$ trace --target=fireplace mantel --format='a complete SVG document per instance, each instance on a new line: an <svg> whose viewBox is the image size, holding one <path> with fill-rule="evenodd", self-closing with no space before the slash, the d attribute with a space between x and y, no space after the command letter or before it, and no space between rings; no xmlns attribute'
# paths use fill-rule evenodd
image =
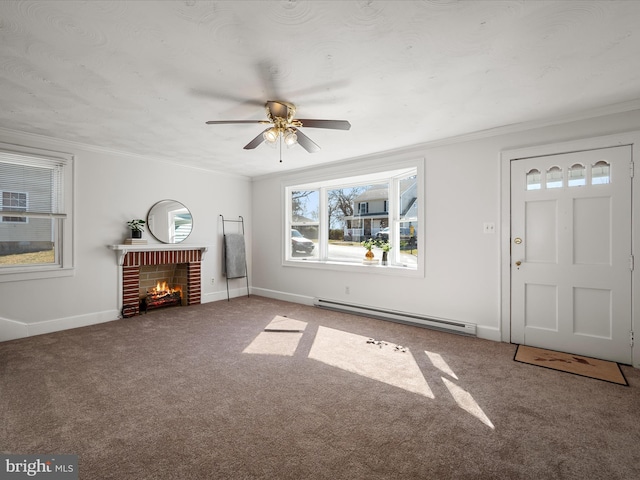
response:
<svg viewBox="0 0 640 480"><path fill-rule="evenodd" d="M130 252L142 252L165 251L201 250L201 259L203 259L205 254L208 250L207 246L183 244L162 244L140 245L116 244L118 245L109 245L108 247L116 252L118 265L123 266L126 255Z"/></svg>

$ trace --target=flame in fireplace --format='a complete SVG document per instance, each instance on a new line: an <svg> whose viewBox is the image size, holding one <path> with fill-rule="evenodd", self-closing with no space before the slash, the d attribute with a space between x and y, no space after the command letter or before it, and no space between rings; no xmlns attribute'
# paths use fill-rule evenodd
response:
<svg viewBox="0 0 640 480"><path fill-rule="evenodd" d="M147 297L141 300L141 309L145 310L163 307L167 306L180 305L182 301L182 288L179 284L171 288L166 281L158 281L155 287L147 290Z"/></svg>
<svg viewBox="0 0 640 480"><path fill-rule="evenodd" d="M177 293L182 294L182 287L178 286L170 287L166 281L161 281L163 282L158 281L155 288L151 288L148 292L148 296L155 298L161 298L165 296Z"/></svg>

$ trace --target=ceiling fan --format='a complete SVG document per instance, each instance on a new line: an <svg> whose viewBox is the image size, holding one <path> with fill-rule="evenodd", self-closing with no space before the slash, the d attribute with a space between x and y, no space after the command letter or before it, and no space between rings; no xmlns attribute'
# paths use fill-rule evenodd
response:
<svg viewBox="0 0 640 480"><path fill-rule="evenodd" d="M342 130L349 130L351 126L349 122L345 120L294 119L296 108L294 104L282 101L267 101L265 107L268 120L237 120L209 121L205 123L210 125L219 124L257 124L270 125L266 129L247 144L244 149L254 149L262 143L275 144L279 139L289 147L297 143L310 153L318 152L321 148L303 133L299 129L300 127L319 128Z"/></svg>

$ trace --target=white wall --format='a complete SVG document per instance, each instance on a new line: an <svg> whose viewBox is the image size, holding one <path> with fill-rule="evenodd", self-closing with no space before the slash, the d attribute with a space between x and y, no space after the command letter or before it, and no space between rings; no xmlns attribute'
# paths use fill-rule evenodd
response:
<svg viewBox="0 0 640 480"><path fill-rule="evenodd" d="M413 278L376 275L374 269L363 273L288 267L282 264L282 213L281 183L291 177L313 179L331 172L339 172L344 166L338 165L292 173L288 176L266 176L253 181L253 232L260 232L253 244L253 292L308 304L314 296L475 323L480 337L501 340L500 227L500 154L502 150L526 146L551 143L640 129L640 110L555 125L526 129L511 127L512 133L495 134L484 138L425 146L387 155L389 159L409 156L426 158L426 194L421 206L426 211L426 249L420 253L426 257L425 278ZM361 171L366 173L368 163L386 156L378 155L352 161L361 163ZM496 223L496 234L483 234L483 222ZM350 294L345 293L345 286L350 286Z"/></svg>
<svg viewBox="0 0 640 480"><path fill-rule="evenodd" d="M145 218L152 204L163 199L179 200L191 210L194 221L193 231L185 243L210 246L202 265L203 288L203 302L226 299L226 285L221 274L221 230L219 214L233 219L242 214L247 222L247 235L251 233L251 182L248 178L186 168L142 158L14 132L0 131L0 142L17 144L65 152L75 155L76 184L75 193L75 275L71 277L0 283L0 341L25 336L118 319L118 271L115 253L106 246L121 243L128 234L126 222L134 218ZM230 287L240 290L245 284L233 279ZM144 237L151 243L159 243L145 231Z"/></svg>
<svg viewBox="0 0 640 480"><path fill-rule="evenodd" d="M191 209L194 219L194 231L186 242L210 247L203 263L203 302L226 299L226 287L221 272L221 231L219 214L229 218L245 216L248 243L250 282L254 293L309 304L313 297L322 297L477 323L480 337L500 340L500 151L507 149L565 141L640 129L640 110L620 114L491 136L482 139L419 147L393 154L408 157L426 158L426 193L422 206L426 212L425 278L411 278L286 267L282 265L282 213L281 183L285 176L266 176L250 182L247 178L186 168L141 158L13 132L0 131L0 141L66 152L75 154L76 178L75 223L76 231L76 274L70 277L0 284L0 341L117 319L117 273L115 255L106 245L120 243L127 235L126 220L145 217L149 208L157 201L166 198L179 200ZM315 179L318 174L341 168L337 165L291 174ZM232 295L243 294L244 279L231 280ZM494 222L497 228L496 234L483 234L483 222ZM379 155L368 159L357 159L346 163L362 162L362 172L371 159L388 157ZM345 286L350 286L350 295L345 295ZM150 243L156 242L145 232Z"/></svg>

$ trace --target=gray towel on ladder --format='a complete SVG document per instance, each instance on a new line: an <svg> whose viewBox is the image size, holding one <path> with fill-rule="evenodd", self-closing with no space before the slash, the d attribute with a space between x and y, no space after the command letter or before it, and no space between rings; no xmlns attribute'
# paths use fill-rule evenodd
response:
<svg viewBox="0 0 640 480"><path fill-rule="evenodd" d="M225 270L227 278L238 278L246 276L246 258L244 236L240 234L225 234L224 238L225 254Z"/></svg>

